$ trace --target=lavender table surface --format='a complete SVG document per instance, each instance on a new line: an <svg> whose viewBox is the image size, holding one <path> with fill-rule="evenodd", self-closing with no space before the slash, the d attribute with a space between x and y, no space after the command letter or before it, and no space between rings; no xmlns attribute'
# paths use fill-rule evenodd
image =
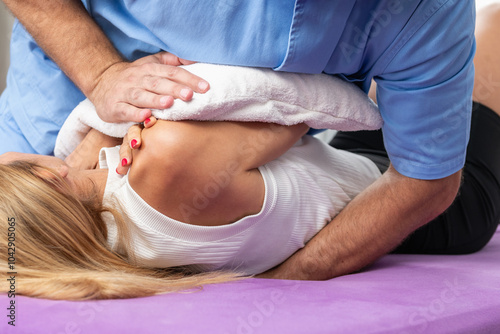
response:
<svg viewBox="0 0 500 334"><path fill-rule="evenodd" d="M0 333L51 333L55 334L98 333L320 333L500 333L500 229L488 246L477 254L456 256L388 255L363 272L322 282L251 279L238 282L207 286L201 292L164 295L144 298L120 300L78 302L45 300L16 296L16 310L15 327L8 324L8 310L10 299L5 295L0 295L0 306L4 314L0 319Z"/></svg>

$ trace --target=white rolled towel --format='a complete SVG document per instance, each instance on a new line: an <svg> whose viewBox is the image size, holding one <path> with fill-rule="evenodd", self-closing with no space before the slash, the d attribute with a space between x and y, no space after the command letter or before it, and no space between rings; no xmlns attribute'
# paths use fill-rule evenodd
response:
<svg viewBox="0 0 500 334"><path fill-rule="evenodd" d="M305 123L314 128L346 131L369 130L379 129L383 122L377 107L370 98L356 86L331 75L277 72L270 69L217 65L198 63L182 67L210 83L210 90L204 94L195 94L191 101L176 100L171 108L153 111L153 115L159 119L169 120L258 121L290 125ZM71 153L83 139L91 127L113 137L123 137L132 123L106 123L99 118L93 105L89 100L83 100L72 112L61 129L56 142L55 155L63 159Z"/></svg>

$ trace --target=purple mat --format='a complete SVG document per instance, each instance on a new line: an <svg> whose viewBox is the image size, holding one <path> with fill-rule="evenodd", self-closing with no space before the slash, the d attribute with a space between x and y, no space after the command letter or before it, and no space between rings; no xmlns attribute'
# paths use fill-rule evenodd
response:
<svg viewBox="0 0 500 334"><path fill-rule="evenodd" d="M145 298L122 300L79 302L41 300L17 296L15 327L8 325L9 299L6 295L0 295L0 303L3 314L0 318L0 333L70 333L252 333L500 333L500 228L490 244L478 254L459 256L388 255L363 272L323 282L252 279L238 282L204 287L202 292L165 295Z"/></svg>

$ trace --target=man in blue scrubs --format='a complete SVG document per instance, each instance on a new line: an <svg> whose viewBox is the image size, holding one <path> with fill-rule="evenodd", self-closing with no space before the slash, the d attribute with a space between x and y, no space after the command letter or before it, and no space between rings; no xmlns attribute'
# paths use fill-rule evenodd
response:
<svg viewBox="0 0 500 334"><path fill-rule="evenodd" d="M413 231L441 213L451 204L458 190L468 139L472 104L475 9L474 0L461 0L253 1L217 1L205 2L185 0L121 1L104 0L70 1L25 1L3 0L17 18L12 35L11 61L6 90L0 98L0 153L11 151L51 154L58 131L70 111L86 96L95 104L101 118L108 121L142 121L149 116L152 108L167 108L176 97L188 101L194 93L203 93L209 88L206 82L178 68L187 59L191 61L274 68L279 71L315 73L325 72L356 83L367 93L373 78L377 83L377 99L384 122L384 141L391 163L387 173L360 195L313 240L273 273L274 277L323 279L358 270L394 248Z"/></svg>

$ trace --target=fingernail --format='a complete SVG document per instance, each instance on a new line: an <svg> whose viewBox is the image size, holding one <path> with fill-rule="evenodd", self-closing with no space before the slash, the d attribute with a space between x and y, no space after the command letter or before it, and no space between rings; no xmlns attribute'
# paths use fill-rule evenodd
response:
<svg viewBox="0 0 500 334"><path fill-rule="evenodd" d="M203 81L201 81L198 83L198 87L201 91L205 91L208 87L209 86L207 82Z"/></svg>
<svg viewBox="0 0 500 334"><path fill-rule="evenodd" d="M115 169L117 170L115 170L117 174L120 174L118 170L118 168Z"/></svg>
<svg viewBox="0 0 500 334"><path fill-rule="evenodd" d="M144 125L146 125L152 120L150 118L146 118L144 121Z"/></svg>
<svg viewBox="0 0 500 334"><path fill-rule="evenodd" d="M169 100L169 97L167 96L165 96L161 98L160 101L161 105L165 106L165 104L166 106Z"/></svg>
<svg viewBox="0 0 500 334"><path fill-rule="evenodd" d="M185 88L181 90L180 93L181 97L186 98L188 98L186 97L190 94L190 90L187 88Z"/></svg>
<svg viewBox="0 0 500 334"><path fill-rule="evenodd" d="M122 166L126 166L127 164L127 160L125 157L124 160L123 158L121 162Z"/></svg>
<svg viewBox="0 0 500 334"><path fill-rule="evenodd" d="M132 139L130 143L132 149L133 149L135 148L137 144L137 140L136 139ZM146 125L146 122L145 123Z"/></svg>
<svg viewBox="0 0 500 334"><path fill-rule="evenodd" d="M140 113L140 117L143 119L151 116L151 110L147 109L143 110Z"/></svg>

